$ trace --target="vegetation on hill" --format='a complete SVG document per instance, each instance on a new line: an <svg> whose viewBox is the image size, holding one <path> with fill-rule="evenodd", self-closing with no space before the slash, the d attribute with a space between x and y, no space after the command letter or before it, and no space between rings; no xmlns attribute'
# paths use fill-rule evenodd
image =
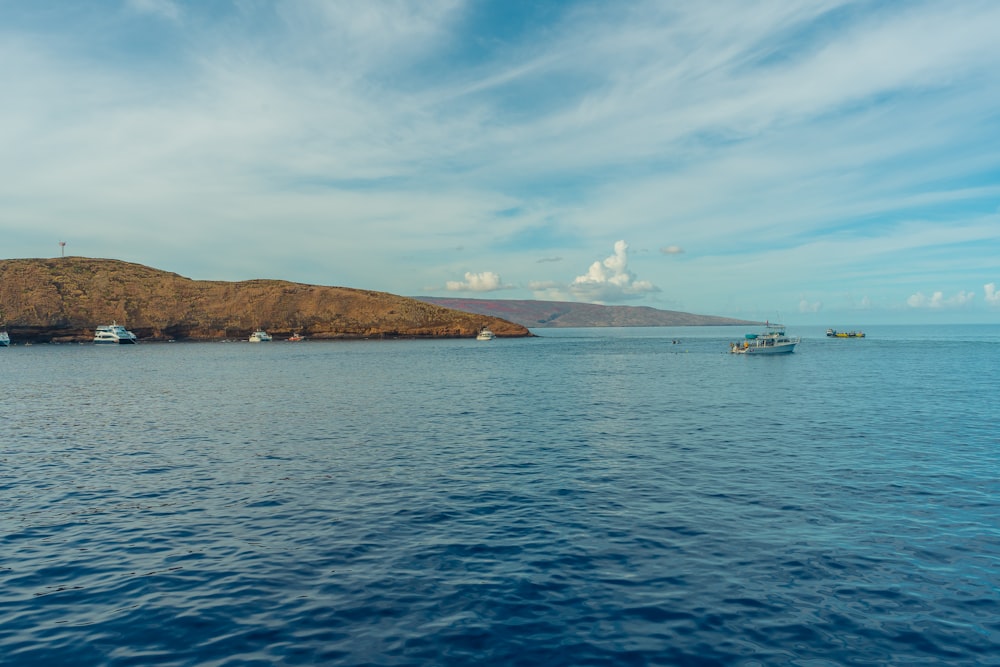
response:
<svg viewBox="0 0 1000 667"><path fill-rule="evenodd" d="M340 287L320 286L276 280L251 280L238 282L200 281L137 264L116 260L79 257L0 260L0 323L14 340L65 341L91 340L96 326L114 321L127 326L141 339L212 339L245 338L256 328L264 328L278 340L296 331L312 339L387 337L472 337L485 325L499 336L529 336L527 328L499 318L463 312L392 294Z"/></svg>
<svg viewBox="0 0 1000 667"><path fill-rule="evenodd" d="M655 326L750 325L758 323L744 320L635 306L609 306L585 303L527 300L498 300L433 297L415 297L421 301L478 314L503 318L531 328L557 327L622 327Z"/></svg>

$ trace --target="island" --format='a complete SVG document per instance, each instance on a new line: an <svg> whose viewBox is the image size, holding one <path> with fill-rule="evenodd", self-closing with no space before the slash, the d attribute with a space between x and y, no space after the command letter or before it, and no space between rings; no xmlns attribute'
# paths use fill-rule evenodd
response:
<svg viewBox="0 0 1000 667"><path fill-rule="evenodd" d="M0 259L0 327L6 330L13 342L92 342L97 327L115 322L126 326L142 341L247 339L254 330L264 329L277 341L299 334L310 340L390 338L473 338L486 326L499 338L532 336L527 327L500 318L465 312L383 292L264 279L234 282L193 280L177 274L121 260L72 256L48 259Z"/></svg>

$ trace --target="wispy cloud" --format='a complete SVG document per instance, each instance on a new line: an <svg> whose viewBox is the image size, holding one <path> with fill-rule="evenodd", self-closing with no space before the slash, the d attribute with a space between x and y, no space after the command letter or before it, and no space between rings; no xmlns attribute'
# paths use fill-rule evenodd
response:
<svg viewBox="0 0 1000 667"><path fill-rule="evenodd" d="M448 281L445 288L450 291L461 291L484 292L495 291L505 289L510 289L510 287L504 285L500 276L493 272L486 271L479 273L466 272L463 281Z"/></svg>
<svg viewBox="0 0 1000 667"><path fill-rule="evenodd" d="M931 296L927 296L920 292L911 295L907 300L907 305L913 308L929 308L934 309L955 307L959 307L968 304L973 300L975 295L971 292L961 291L951 297L945 297L943 291L935 291Z"/></svg>
<svg viewBox="0 0 1000 667"><path fill-rule="evenodd" d="M172 21L176 21L180 19L181 11L177 3L172 0L126 0L127 6L134 11L141 13L153 15L168 19Z"/></svg>
<svg viewBox="0 0 1000 667"><path fill-rule="evenodd" d="M1000 292L997 291L996 284L992 282L984 285L984 298L987 303L993 306L1000 306Z"/></svg>
<svg viewBox="0 0 1000 667"><path fill-rule="evenodd" d="M421 3L305 0L229 4L125 0L119 13L77 7L62 20L28 2L9 6L0 27L0 142L16 160L0 161L5 251L14 256L42 256L64 237L77 253L121 257L204 278L248 278L260 274L405 293L411 284L440 284L459 272L447 250L462 246L464 266L492 266L520 289L552 284L567 299L672 301L696 311L726 314L744 306L732 289L749 275L774 277L760 309L796 311L804 293L826 310L847 307L846 291L867 296L871 310L890 310L930 283L947 295L990 280L1000 246L1000 191L992 178L1000 164L986 137L997 136L995 71L1000 64L1000 5L990 2L885 4L839 0L673 5L641 0L623 7L575 1L546 7L435 0ZM587 267L609 238L620 238L684 261L634 260L643 275L614 275L604 261L574 280L564 267Z"/></svg>
<svg viewBox="0 0 1000 667"><path fill-rule="evenodd" d="M803 313L819 313L822 309L822 302L818 301L810 301L806 299L801 299L799 302L798 312Z"/></svg>

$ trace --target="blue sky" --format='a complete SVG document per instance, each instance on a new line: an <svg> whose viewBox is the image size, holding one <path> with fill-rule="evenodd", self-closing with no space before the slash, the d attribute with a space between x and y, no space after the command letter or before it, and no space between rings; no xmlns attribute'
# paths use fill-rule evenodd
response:
<svg viewBox="0 0 1000 667"><path fill-rule="evenodd" d="M535 2L508 0L332 1L0 0L0 257L50 257L65 254L124 259L203 280L274 278L419 295L590 301L841 327L894 322L1000 322L1000 2L857 2L822 0L759 2Z"/></svg>

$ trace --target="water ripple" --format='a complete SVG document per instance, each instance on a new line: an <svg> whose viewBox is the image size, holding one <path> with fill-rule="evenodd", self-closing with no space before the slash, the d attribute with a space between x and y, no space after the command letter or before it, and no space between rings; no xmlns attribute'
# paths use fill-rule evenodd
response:
<svg viewBox="0 0 1000 667"><path fill-rule="evenodd" d="M688 665L995 664L1000 651L1000 515L995 428L988 412L969 409L990 387L977 370L983 347L943 345L935 365L906 340L852 349L812 340L790 359L742 359L723 354L726 338L690 338L685 354L665 353L662 336L591 334L500 343L488 349L461 341L285 346L148 345L127 352L47 345L5 350L0 362L22 381L21 401L0 404L1 475L0 662L21 665L333 665ZM90 377L118 377L103 400L96 400ZM763 388L782 387L775 402Z"/></svg>

